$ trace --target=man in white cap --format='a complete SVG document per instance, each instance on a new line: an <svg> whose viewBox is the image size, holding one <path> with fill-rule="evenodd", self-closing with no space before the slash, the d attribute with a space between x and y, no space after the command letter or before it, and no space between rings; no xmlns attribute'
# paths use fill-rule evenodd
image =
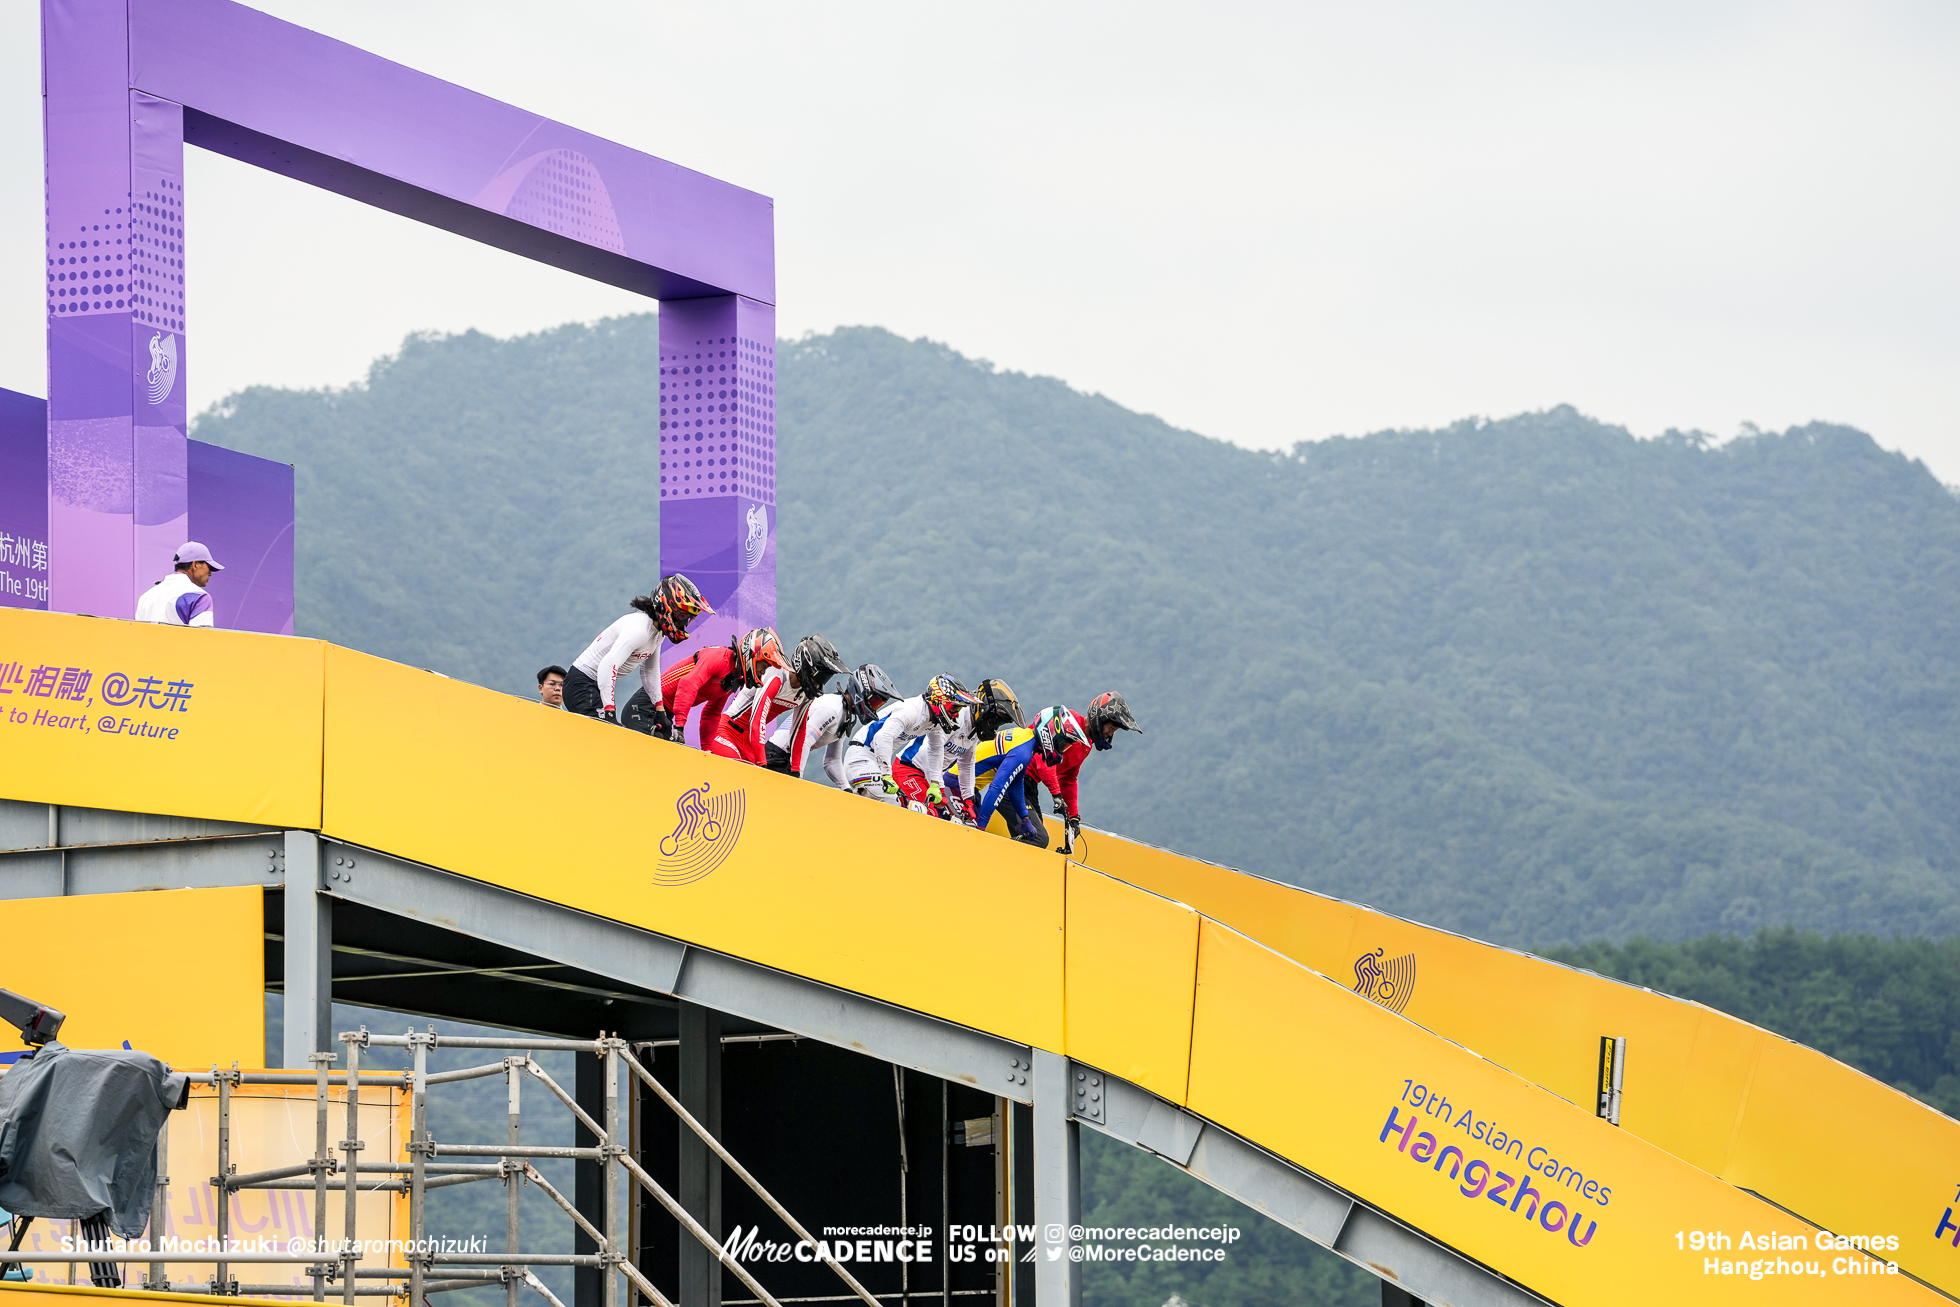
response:
<svg viewBox="0 0 1960 1307"><path fill-rule="evenodd" d="M157 583L139 597L134 618L139 621L207 628L215 625L211 598L205 588L214 572L223 570L203 544L192 541L181 545L175 556L175 571Z"/></svg>

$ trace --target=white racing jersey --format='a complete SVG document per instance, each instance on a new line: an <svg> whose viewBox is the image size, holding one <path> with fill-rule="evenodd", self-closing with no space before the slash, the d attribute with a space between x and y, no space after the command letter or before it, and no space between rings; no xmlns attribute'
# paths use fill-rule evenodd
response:
<svg viewBox="0 0 1960 1307"><path fill-rule="evenodd" d="M603 629L572 665L598 683L605 712L610 716L615 710L615 684L618 678L637 669L654 707L659 708L663 703L658 653L665 639L647 615L635 609Z"/></svg>
<svg viewBox="0 0 1960 1307"><path fill-rule="evenodd" d="M767 742L787 752L792 773L801 775L810 750L822 747L825 775L838 788L848 788L843 761L847 742L846 729L853 721L844 695L829 692L780 717Z"/></svg>
<svg viewBox="0 0 1960 1307"><path fill-rule="evenodd" d="M899 801L897 795L884 793L879 781L882 774L875 752L875 741L884 730L899 701L886 702L872 721L861 724L852 732L845 745L843 760L844 784L861 794L895 804Z"/></svg>
<svg viewBox="0 0 1960 1307"><path fill-rule="evenodd" d="M945 769L944 759L946 734L938 725L924 697L920 695L904 700L894 708L871 744L882 774L891 774L894 757L902 752L906 761L923 772L930 782L938 784ZM917 748L907 748L915 741L919 742Z"/></svg>

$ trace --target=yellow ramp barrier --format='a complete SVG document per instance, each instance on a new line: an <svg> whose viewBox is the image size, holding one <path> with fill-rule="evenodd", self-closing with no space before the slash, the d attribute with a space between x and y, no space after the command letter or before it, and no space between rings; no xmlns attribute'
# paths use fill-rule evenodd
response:
<svg viewBox="0 0 1960 1307"><path fill-rule="evenodd" d="M4 986L67 1014L59 1039L71 1048L121 1048L125 1042L181 1069L205 1069L239 1060L259 1061L264 1032L264 956L263 893L257 886L0 901L0 924L5 927Z"/></svg>
<svg viewBox="0 0 1960 1307"><path fill-rule="evenodd" d="M1937 1233L1948 1211L1960 1212L1951 1160L1960 1154L1960 1123L1832 1058L1711 1009L1512 950L1500 948L1351 904L1097 832L1090 834L1083 858L1105 873L1183 902L1349 987L1371 988L1367 958L1383 964L1406 958L1407 991L1375 1000L1588 1110L1594 1102L1599 1036L1625 1036L1628 1044L1622 1123L1627 1132L1841 1234L1896 1236L1900 1263L1951 1292L1960 1292L1960 1250Z"/></svg>
<svg viewBox="0 0 1960 1307"><path fill-rule="evenodd" d="M1185 906L1080 867L1069 868L1066 935L1065 1040L1068 1055L1093 1064L1180 1104L1185 1102L1200 916Z"/></svg>
<svg viewBox="0 0 1960 1307"><path fill-rule="evenodd" d="M319 643L0 611L0 647L92 668L150 666L196 690L192 703L142 711L186 725L147 752L99 748L108 740L10 725L0 755L0 796L298 826L592 912L1081 1060L1141 1083L1558 1301L1611 1304L1662 1297L1728 1302L1933 1301L1932 1292L1902 1276L1839 1276L1799 1223L1710 1172L1755 1163L1766 1182L1802 1186L1815 1136L1785 1137L1796 1116L1757 1115L1757 1103L1817 1090L1806 1049L1779 1063L1760 1031L1736 1045L1703 1009L1674 1004L1652 1019L1653 1065L1727 1086L1729 1115L1704 1117L1691 1085L1655 1085L1642 1129L1677 1139L1682 1150L1602 1122L1582 1107L1597 1033L1640 1034L1636 990L1165 854L1123 865L1118 840L1092 836L1088 871L1053 855ZM1903 1117L1872 1117L1906 1133L1863 1136L1869 1165L1824 1172L1875 1220L1894 1185L1924 1208L1923 1172L1953 1151ZM1852 1231L1913 1239L1899 1260L1943 1286L1960 1281L1926 1240L1938 1211L1895 1231L1862 1220ZM1750 1280L1749 1264L1798 1250L1753 1245L1771 1232L1804 1235L1803 1274ZM1722 1231L1732 1244L1713 1260L1685 1243L1691 1231ZM187 760L209 770L198 790L181 784ZM268 700L287 729L265 728Z"/></svg>
<svg viewBox="0 0 1960 1307"><path fill-rule="evenodd" d="M1060 858L972 831L954 832L893 807L843 797L822 787L694 750L659 746L637 734L350 651L328 648L324 785L326 833L1047 1048L1062 1046L1063 866ZM721 832L712 842L676 838L689 822ZM663 852L713 845L714 864Z"/></svg>
<svg viewBox="0 0 1960 1307"><path fill-rule="evenodd" d="M1934 1295L1902 1275L1836 1275L1832 1263L1867 1262L1861 1255L1818 1251L1800 1223L1473 1053L1445 1041L1219 923L1207 921L1202 930L1190 1092L1191 1109L1313 1169L1335 1183L1558 1302L1637 1305L1682 1300L1787 1304L1860 1303L1927 1302ZM1676 1236L1687 1229L1771 1237L1773 1250L1694 1251ZM1752 1280L1749 1265L1767 1259L1799 1270ZM1774 1249L1776 1232L1804 1238L1802 1249Z"/></svg>
<svg viewBox="0 0 1960 1307"><path fill-rule="evenodd" d="M318 827L323 643L280 637L0 609L0 793L12 799L304 828Z"/></svg>

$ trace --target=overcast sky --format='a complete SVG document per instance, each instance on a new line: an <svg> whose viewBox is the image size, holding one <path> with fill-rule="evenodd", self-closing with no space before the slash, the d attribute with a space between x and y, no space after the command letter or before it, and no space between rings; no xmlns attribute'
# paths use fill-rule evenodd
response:
<svg viewBox="0 0 1960 1307"><path fill-rule="evenodd" d="M1257 446L1570 404L1643 435L1692 426L1721 435L1818 419L1854 424L1960 482L1960 5L1751 3L1122 4L598 3L483 0L274 0L259 7L429 72L775 197L782 334L874 323L1094 391L1201 433ZM194 411L247 384L345 385L412 330L520 332L650 307L647 302L192 149L188 172L189 386ZM44 394L38 5L0 0L0 385Z"/></svg>

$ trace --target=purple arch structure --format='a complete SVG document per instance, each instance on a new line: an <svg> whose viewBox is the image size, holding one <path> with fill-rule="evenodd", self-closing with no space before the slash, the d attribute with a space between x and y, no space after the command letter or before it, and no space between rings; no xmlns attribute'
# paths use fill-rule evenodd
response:
<svg viewBox="0 0 1960 1307"><path fill-rule="evenodd" d="M227 0L42 0L48 250L47 607L129 617L139 590L168 571L174 546L230 509L193 510L198 473L187 436L184 145L193 144L506 250L661 300L660 442L636 473L661 500L660 570L687 572L718 611L694 629L699 644L775 620L774 231L771 199L489 98ZM304 314L286 312L272 321L304 344ZM223 482L249 496L249 476Z"/></svg>

